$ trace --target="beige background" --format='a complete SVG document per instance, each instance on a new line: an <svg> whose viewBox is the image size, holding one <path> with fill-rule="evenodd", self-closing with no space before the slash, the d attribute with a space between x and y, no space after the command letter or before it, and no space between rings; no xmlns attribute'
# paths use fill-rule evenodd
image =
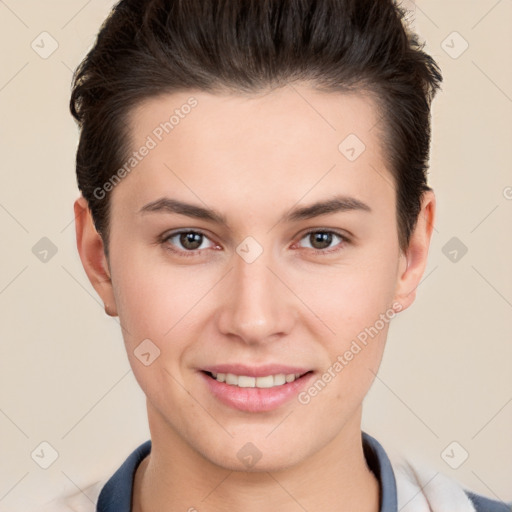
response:
<svg viewBox="0 0 512 512"><path fill-rule="evenodd" d="M86 54L112 1L50 0L43 2L0 0L0 34L3 61L0 71L1 147L0 222L2 238L0 277L1 342L0 347L0 511L23 512L63 492L72 492L112 473L133 449L149 437L143 396L129 368L117 320L107 317L82 268L75 246L72 204L78 193L74 172L74 157L79 133L67 109L72 71ZM512 0L419 0L413 22L443 70L445 81L433 111L433 143L430 178L438 199L438 215L427 269L415 306L394 319L382 368L365 402L364 430L376 437L391 454L402 453L460 481L466 487L497 499L512 500L512 236ZM45 471L30 456L44 440L59 453L57 460ZM44 264L31 250L45 236L57 247L57 253ZM453 263L442 251L452 236L467 246L468 253ZM470 456L458 469L452 469L440 455L453 440L457 442L451 461L459 460L464 449ZM40 52L51 50L51 36L59 44L55 52L44 59L31 48L32 40Z"/></svg>

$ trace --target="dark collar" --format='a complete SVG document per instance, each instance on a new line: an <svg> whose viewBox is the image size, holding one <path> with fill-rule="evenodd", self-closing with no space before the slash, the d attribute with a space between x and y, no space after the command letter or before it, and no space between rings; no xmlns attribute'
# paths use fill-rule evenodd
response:
<svg viewBox="0 0 512 512"><path fill-rule="evenodd" d="M151 451L151 440L148 440L133 451L125 461L103 487L99 496L97 506L97 512L131 512L131 502L133 481L137 467L141 462ZM375 475L380 485L380 512L397 512L397 497L395 476L388 456L378 441L366 433L362 432L363 451L369 468Z"/></svg>

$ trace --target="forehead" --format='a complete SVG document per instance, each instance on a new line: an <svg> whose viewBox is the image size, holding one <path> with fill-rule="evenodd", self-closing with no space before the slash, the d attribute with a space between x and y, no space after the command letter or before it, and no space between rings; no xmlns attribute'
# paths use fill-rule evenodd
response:
<svg viewBox="0 0 512 512"><path fill-rule="evenodd" d="M372 132L380 120L376 102L370 94L362 91L358 93L323 92L304 85L288 85L268 92L254 94L237 94L233 93L215 94L194 90L175 92L145 99L134 108L129 117L129 124L135 142L142 141L143 137L152 134L160 143L170 135L175 139L186 138L192 134L197 141L203 143L213 142L228 145L231 153L235 150L230 143L237 139L245 139L244 150L253 141L285 145L301 138L309 147L330 146L337 150L340 139L349 134L356 135L363 142L374 143Z"/></svg>
<svg viewBox="0 0 512 512"><path fill-rule="evenodd" d="M127 184L116 188L113 195L124 195L134 201L154 200L156 195L188 188L187 194L211 200L214 190L217 204L224 197L229 201L235 193L241 206L249 203L266 208L270 200L296 203L307 193L310 200L333 191L350 194L381 196L381 200L394 200L389 190L383 195L382 188L393 189L392 180L382 155L379 122L380 116L375 102L368 94L325 93L306 86L293 85L259 94L212 94L202 91L182 91L146 99L132 111L129 119L131 148L136 152L145 146L150 147L127 177Z"/></svg>

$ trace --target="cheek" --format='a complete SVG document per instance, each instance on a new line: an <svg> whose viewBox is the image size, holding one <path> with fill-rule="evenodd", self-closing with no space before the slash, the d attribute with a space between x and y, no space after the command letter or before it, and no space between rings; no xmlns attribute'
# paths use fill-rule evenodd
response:
<svg viewBox="0 0 512 512"><path fill-rule="evenodd" d="M190 267L180 267L160 262L148 264L142 253L131 255L125 252L118 263L113 281L120 322L122 326L124 342L132 367L141 387L146 390L150 385L155 391L168 388L172 381L169 373L181 381L182 374L201 337L202 328L211 313L205 309L211 302L211 292L218 278L215 272L201 272ZM148 352L153 358L153 353L158 354L150 370L142 365L139 356Z"/></svg>
<svg viewBox="0 0 512 512"><path fill-rule="evenodd" d="M379 257L366 257L357 262L353 262L330 268L308 273L302 272L294 277L297 284L295 290L315 315L321 319L333 338L339 343L345 342L357 336L359 332L372 325L379 319L381 314L389 313L394 297L397 278L397 259L388 254Z"/></svg>
<svg viewBox="0 0 512 512"><path fill-rule="evenodd" d="M328 329L329 334L319 337L327 356L324 360L324 366L314 389L307 391L303 398L305 403L313 400L320 409L327 407L340 412L355 409L366 394L374 379L381 361L390 323L396 314L392 307L397 276L397 260L393 253L394 247L383 250L376 245L376 249L361 257L359 261L331 270L323 275L301 275L299 293L306 299L310 308ZM316 333L320 332L318 319L316 319Z"/></svg>
<svg viewBox="0 0 512 512"><path fill-rule="evenodd" d="M125 335L132 335L160 338L174 325L176 321L186 313L186 307L197 295L194 276L165 264L150 258L152 252L142 247L124 247L120 243L117 248L117 254L112 254L113 268L113 282L120 321L126 329Z"/></svg>
<svg viewBox="0 0 512 512"><path fill-rule="evenodd" d="M187 352L193 326L190 322L194 320L193 305L198 301L198 291L186 285L168 269L166 271L153 265L145 265L125 257L118 268L114 285L120 323L121 323L125 347L134 375L140 386L147 396L151 396L153 401L164 404L173 396L173 401L177 399L173 393L179 393L180 388L177 382L183 382L182 367L183 357Z"/></svg>

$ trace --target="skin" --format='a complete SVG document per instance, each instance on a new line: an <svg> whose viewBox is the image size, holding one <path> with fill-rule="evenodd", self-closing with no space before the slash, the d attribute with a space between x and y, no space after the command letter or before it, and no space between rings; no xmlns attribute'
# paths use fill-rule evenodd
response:
<svg viewBox="0 0 512 512"><path fill-rule="evenodd" d="M432 191L424 195L418 220L406 252L399 250L393 179L380 148L377 107L367 95L318 92L304 83L252 96L185 91L147 100L131 113L132 147L137 149L168 115L194 95L199 104L112 190L110 252L108 261L83 197L75 202L77 245L87 276L113 316L118 314L129 359L135 376L146 396L153 451L136 470L133 511L217 510L271 511L378 511L379 483L366 464L361 443L361 405L380 367L389 323L306 406L293 399L274 411L255 413L239 411L221 403L208 391L198 370L209 364L240 363L256 366L271 362L308 367L319 377L366 327L373 326L381 313L409 308L425 269L434 220L435 198ZM279 219L292 208L331 198L336 192L365 202L372 210L341 211L306 220L280 223ZM213 208L227 217L228 227L174 213L139 213L142 206L165 196ZM161 240L172 231L185 228L205 233L193 257L179 256L190 251L177 237ZM350 132L365 142L366 150L352 163L337 148ZM262 255L249 264L235 250L248 235L263 247ZM160 350L160 356L146 367L133 352L148 337ZM263 456L249 471L237 457L238 450L251 441ZM321 232L329 229L349 236L349 243L335 236L323 246L306 233L313 228Z"/></svg>

